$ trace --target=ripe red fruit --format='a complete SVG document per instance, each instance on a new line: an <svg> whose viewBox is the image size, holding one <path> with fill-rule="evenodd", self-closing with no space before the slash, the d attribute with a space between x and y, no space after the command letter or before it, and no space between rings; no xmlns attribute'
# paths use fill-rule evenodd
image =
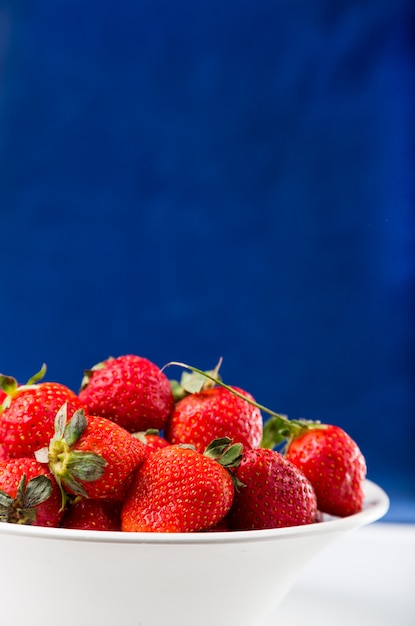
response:
<svg viewBox="0 0 415 626"><path fill-rule="evenodd" d="M310 524L316 520L317 505L316 498L313 488L305 476L287 459L275 450L263 449L246 451L239 466L234 471L237 478L243 485L236 490L233 504L227 519L230 528L234 530L254 530Z"/></svg>
<svg viewBox="0 0 415 626"><path fill-rule="evenodd" d="M0 446L0 461L5 460L9 458L9 456L4 447L1 443Z"/></svg>
<svg viewBox="0 0 415 626"><path fill-rule="evenodd" d="M149 454L161 448L169 446L170 444L165 438L160 435L158 430L150 429L144 432L134 433L134 436L138 438L140 441L146 445L146 449Z"/></svg>
<svg viewBox="0 0 415 626"><path fill-rule="evenodd" d="M173 444L186 443L192 444L201 453L214 438L228 437L234 441L242 444L244 448L255 448L260 445L262 434L262 416L259 409L225 388L217 386L191 394L178 401L173 412L166 425L164 434L166 439ZM231 388L253 401L253 396L237 387Z"/></svg>
<svg viewBox="0 0 415 626"><path fill-rule="evenodd" d="M110 500L110 501L98 499L82 499L71 504L66 513L60 525L61 527L71 529L110 531L119 531L121 526L120 515L121 503Z"/></svg>
<svg viewBox="0 0 415 626"><path fill-rule="evenodd" d="M67 424L67 409L65 404L56 415L55 434L48 447L38 451L36 455L38 460L48 463L51 471L64 492L90 498L118 499L132 473L144 459L147 453L145 445L122 427L109 420L96 416L85 416L83 410L76 411Z"/></svg>
<svg viewBox="0 0 415 626"><path fill-rule="evenodd" d="M88 414L104 417L115 422L130 432L144 431L149 428L162 429L175 404L170 384L167 378L154 363L142 357L134 355L125 355L117 358L110 358L95 366L85 374L79 394L80 399L85 407Z"/></svg>
<svg viewBox="0 0 415 626"><path fill-rule="evenodd" d="M321 511L333 515L342 517L354 514L362 510L364 497L363 487L366 474L366 464L364 456L355 442L344 430L337 426L330 425L308 430L292 440L288 447L287 458L295 464L307 477L313 485L317 495L318 507Z"/></svg>
<svg viewBox="0 0 415 626"><path fill-rule="evenodd" d="M227 469L216 460L221 456L214 452L211 457L200 453L189 447L171 445L150 454L137 471L132 485L124 503L121 515L123 531L158 532L190 532L206 530L216 525L223 519L230 509L234 494L233 480ZM220 444L223 458L227 455L227 463L231 466L236 463L240 455L240 446L229 447L230 440L226 440L224 444ZM218 443L214 442L212 447Z"/></svg>
<svg viewBox="0 0 415 626"><path fill-rule="evenodd" d="M44 374L47 368L43 367L26 385L19 386L14 378L0 375L0 385L8 397L3 402L0 412L0 443L8 456L14 458L33 456L36 450L48 444L54 432L54 422L57 411L66 402L71 413L82 407L82 403L76 394L63 384L52 382L37 382Z"/></svg>
<svg viewBox="0 0 415 626"><path fill-rule="evenodd" d="M60 491L54 478L45 466L39 463L33 458L20 458L0 461L0 521L21 524L29 524L37 526L44 526L57 527L63 516Z"/></svg>

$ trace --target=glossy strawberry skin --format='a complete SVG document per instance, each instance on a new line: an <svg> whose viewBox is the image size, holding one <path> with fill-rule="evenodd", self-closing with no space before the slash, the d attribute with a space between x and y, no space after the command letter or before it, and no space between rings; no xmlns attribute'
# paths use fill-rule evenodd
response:
<svg viewBox="0 0 415 626"><path fill-rule="evenodd" d="M165 438L159 435L155 434L148 434L144 433L140 436L140 440L146 445L146 449L148 453L152 453L160 449L171 445Z"/></svg>
<svg viewBox="0 0 415 626"><path fill-rule="evenodd" d="M169 380L154 363L143 357L132 355L126 355L104 361L101 368L91 370L90 379L79 393L79 397L89 414L104 417L115 422L130 432L144 431L150 428L162 429L174 406L174 399Z"/></svg>
<svg viewBox="0 0 415 626"><path fill-rule="evenodd" d="M11 398L10 405L4 409L0 415L0 442L6 454L11 458L30 457L39 449L47 445L54 432L54 422L57 411L64 403L68 403L68 411L73 412L82 407L82 403L76 394L66 386L55 382L45 382L36 384L30 388L22 388Z"/></svg>
<svg viewBox="0 0 415 626"><path fill-rule="evenodd" d="M10 457L9 456L2 444L0 444L0 461L6 460Z"/></svg>
<svg viewBox="0 0 415 626"><path fill-rule="evenodd" d="M110 498L120 500L120 495L124 496L126 483L130 480L131 475L147 456L146 446L125 429L108 419L96 416L87 416L87 427L85 431L71 449L73 451L91 452L103 458L106 462L103 477L90 482L83 481L82 484L89 498L106 499Z"/></svg>
<svg viewBox="0 0 415 626"><path fill-rule="evenodd" d="M359 448L352 438L342 429L337 426L329 425L325 427L310 430L292 441L287 452L287 456L308 478L316 491L319 510L332 515L343 517L354 514L362 510L364 497L364 482L366 475L366 464L365 459Z"/></svg>
<svg viewBox="0 0 415 626"><path fill-rule="evenodd" d="M120 515L121 503L110 500L110 501L98 499L87 499L76 501L68 508L60 525L61 527L71 529L109 531L119 531L121 526Z"/></svg>
<svg viewBox="0 0 415 626"><path fill-rule="evenodd" d="M63 517L64 512L61 507L61 494L57 484L54 478L45 465L39 463L33 458L21 458L5 460L0 462L0 490L15 498L17 493L18 486L24 474L27 482L40 475L45 475L51 480L53 489L51 495L47 500L36 507L36 518L31 525L40 526L57 527L60 523Z"/></svg>
<svg viewBox="0 0 415 626"><path fill-rule="evenodd" d="M154 532L192 532L206 530L220 522L229 510L233 499L234 491L233 483L229 473L217 462L191 449L173 445L160 449L149 456L136 472L133 483L124 503L121 515L123 531Z"/></svg>
<svg viewBox="0 0 415 626"><path fill-rule="evenodd" d="M227 436L235 443L242 443L245 449L259 447L262 435L262 418L260 410L226 389L218 386L191 394L178 401L173 412L166 425L164 437L173 444L186 443L194 445L199 452L203 452L207 446L212 440ZM237 387L232 388L253 401L253 396Z"/></svg>
<svg viewBox="0 0 415 626"><path fill-rule="evenodd" d="M316 496L311 485L304 475L289 461L282 455L275 450L263 449L247 450L239 467L234 470L237 477L244 485L236 491L234 501L227 519L230 528L234 530L255 530L303 525L313 523L316 518L317 507Z"/></svg>

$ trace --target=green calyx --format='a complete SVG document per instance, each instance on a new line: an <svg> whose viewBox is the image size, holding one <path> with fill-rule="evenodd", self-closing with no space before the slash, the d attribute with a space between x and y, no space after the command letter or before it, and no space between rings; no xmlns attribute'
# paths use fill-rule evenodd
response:
<svg viewBox="0 0 415 626"><path fill-rule="evenodd" d="M260 448L265 448L272 449L284 443L281 452L285 452L288 448L291 442L305 433L310 430L326 428L326 425L318 421L302 419L289 419L285 416L273 415L264 423L263 432Z"/></svg>
<svg viewBox="0 0 415 626"><path fill-rule="evenodd" d="M110 361L114 360L114 357L110 356L104 361L100 362L96 364L91 368L84 371L84 375L81 382L80 391L81 391L87 387L94 372L99 370L104 369L107 362Z"/></svg>
<svg viewBox="0 0 415 626"><path fill-rule="evenodd" d="M134 437L140 441L145 444L147 443L146 436L149 435L154 435L158 436L160 435L160 431L158 429L150 428L145 431L140 431L132 433L133 437Z"/></svg>
<svg viewBox="0 0 415 626"><path fill-rule="evenodd" d="M232 444L232 440L228 437L223 437L214 440L207 446L203 453L203 455L215 460L224 467L229 468L236 467L239 465L242 458L243 445L239 443Z"/></svg>
<svg viewBox="0 0 415 626"><path fill-rule="evenodd" d="M101 456L91 452L76 450L71 449L84 432L88 423L83 409L76 410L68 423L67 420L67 404L65 403L59 410L55 419L55 433L48 448L44 448L36 452L35 456L39 462L48 463L50 470L54 475L62 493L62 507L66 506L67 498L66 489L75 494L84 497L89 497L81 482L92 482L102 477L107 462Z"/></svg>
<svg viewBox="0 0 415 626"><path fill-rule="evenodd" d="M40 475L35 477L28 482L25 474L20 481L15 498L0 490L0 521L4 522L20 524L33 524L36 520L36 507L43 503L51 496L53 488L50 478L44 475Z"/></svg>
<svg viewBox="0 0 415 626"><path fill-rule="evenodd" d="M286 448L292 440L308 430L315 428L325 428L320 422L302 419L290 419L286 416L278 413L258 403L254 400L247 397L232 387L224 383L219 377L215 377L214 372L205 372L199 369L181 362L171 361L162 368L162 371L169 366L176 366L188 369L196 375L206 378L216 385L220 385L229 391L234 395L244 400L257 408L262 412L267 414L271 417L264 423L263 436L261 443L262 448L273 448L285 442Z"/></svg>
<svg viewBox="0 0 415 626"><path fill-rule="evenodd" d="M213 387L221 379L219 375L219 370L222 363L222 358L220 358L215 368L206 372L185 366L192 370L191 373L187 372L183 372L180 381L174 380L170 380L170 384L172 389L173 395L176 402L189 395L200 392ZM178 364L173 362L168 364L169 365Z"/></svg>
<svg viewBox="0 0 415 626"><path fill-rule="evenodd" d="M231 470L239 466L243 457L243 447L241 443L232 444L232 440L228 437L223 437L214 440L207 446L203 453L203 455L214 460L224 467L228 472L232 480L235 489L238 490L245 485L243 484Z"/></svg>
<svg viewBox="0 0 415 626"><path fill-rule="evenodd" d="M19 385L17 381L14 377L0 374L0 389L7 395L0 407L0 414L5 409L9 407L12 399L19 392L29 389L34 388L37 383L44 378L47 370L46 364L43 364L40 370L36 373L23 385Z"/></svg>

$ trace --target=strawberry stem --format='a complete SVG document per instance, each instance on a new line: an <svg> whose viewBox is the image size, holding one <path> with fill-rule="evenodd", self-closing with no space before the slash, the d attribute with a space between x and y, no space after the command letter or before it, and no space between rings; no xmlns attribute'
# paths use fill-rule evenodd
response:
<svg viewBox="0 0 415 626"><path fill-rule="evenodd" d="M38 382L43 379L46 373L47 369L47 367L45 363L43 363L41 369L30 378L27 382L25 386L30 386L34 385Z"/></svg>
<svg viewBox="0 0 415 626"><path fill-rule="evenodd" d="M262 438L261 447L268 448L273 448L284 441L289 442L307 430L321 426L320 422L313 421L302 419L291 419L268 408L252 399L247 397L231 386L224 383L221 379L214 376L214 373L206 372L195 367L178 361L172 361L164 365L161 371L170 366L176 366L188 369L197 374L205 377L216 384L221 386L229 391L234 395L244 400L257 408L262 412L268 414L270 417L264 425L263 440Z"/></svg>

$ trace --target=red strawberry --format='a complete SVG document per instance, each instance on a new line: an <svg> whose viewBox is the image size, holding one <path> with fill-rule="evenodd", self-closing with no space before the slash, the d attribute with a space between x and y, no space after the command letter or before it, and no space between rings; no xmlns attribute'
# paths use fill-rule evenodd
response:
<svg viewBox="0 0 415 626"><path fill-rule="evenodd" d="M354 514L362 510L364 497L363 487L366 474L366 461L356 442L340 427L332 425L307 430L292 440L288 447L287 456L307 477L313 485L317 495L318 507L321 511L329 514L342 517Z"/></svg>
<svg viewBox="0 0 415 626"><path fill-rule="evenodd" d="M64 513L61 507L61 497L59 488L54 478L45 466L39 463L33 458L21 458L0 461L0 521L22 524L29 524L37 526L48 526L55 527L59 525Z"/></svg>
<svg viewBox="0 0 415 626"><path fill-rule="evenodd" d="M220 387L215 387L190 395L178 401L165 429L165 438L172 444L187 443L194 445L201 453L212 439L226 436L248 448L254 448L260 446L262 431L262 417L259 410L227 389ZM234 390L242 394L249 399L253 399L250 394L234 386Z"/></svg>
<svg viewBox="0 0 415 626"><path fill-rule="evenodd" d="M146 445L146 450L151 453L159 449L171 445L165 438L160 435L158 430L154 429L150 429L144 432L134 433L134 436L138 438L140 441Z"/></svg>
<svg viewBox="0 0 415 626"><path fill-rule="evenodd" d="M209 528L204 532L227 532L230 530L227 521L226 517L222 519L216 524L216 525Z"/></svg>
<svg viewBox="0 0 415 626"><path fill-rule="evenodd" d="M162 429L175 404L170 384L167 378L154 363L142 357L133 355L126 355L115 358L110 358L95 366L85 374L79 394L81 400L89 414L105 417L115 422L130 432L144 431L150 428Z"/></svg>
<svg viewBox="0 0 415 626"><path fill-rule="evenodd" d="M60 525L63 528L87 530L114 531L120 530L121 524L120 517L121 503L110 500L110 501L98 499L81 499L70 505Z"/></svg>
<svg viewBox="0 0 415 626"><path fill-rule="evenodd" d="M146 448L144 444L120 426L109 420L96 416L86 417L82 409L75 412L67 424L67 408L64 404L56 416L55 433L48 447L38 451L35 456L39 461L47 462L59 485L68 493L91 498L118 498L130 476L146 456Z"/></svg>
<svg viewBox="0 0 415 626"><path fill-rule="evenodd" d="M0 446L0 461L5 460L9 458L9 456L4 447L1 443Z"/></svg>
<svg viewBox="0 0 415 626"><path fill-rule="evenodd" d="M66 402L71 413L82 407L82 403L74 392L64 385L54 382L38 382L47 371L44 365L39 373L30 379L26 385L19 386L14 378L0 375L0 386L8 397L3 403L0 412L0 443L9 457L15 458L33 456L36 450L48 444L54 432L54 422L57 411Z"/></svg>
<svg viewBox="0 0 415 626"><path fill-rule="evenodd" d="M310 483L296 466L275 450L263 449L246 451L239 466L234 470L237 478L243 485L236 490L234 501L227 519L230 528L234 530L264 529L309 524L315 522L317 509L316 496Z"/></svg>
<svg viewBox="0 0 415 626"><path fill-rule="evenodd" d="M193 374L183 373L180 385L174 381L170 381L176 393L176 398L181 396L165 426L164 435L171 444L187 443L192 445L201 453L212 440L223 437L229 437L232 441L241 443L245 449L259 447L262 435L262 415L251 394L237 387L232 387L225 385L217 378L206 372L184 365L193 371ZM220 386L213 386L218 382ZM218 374L216 369L213 374Z"/></svg>
<svg viewBox="0 0 415 626"><path fill-rule="evenodd" d="M189 532L206 530L216 525L229 511L234 495L233 481L229 472L220 462L230 466L238 462L242 448L236 444L229 448L230 439L215 442L202 454L187 446L172 445L161 449L148 456L135 475L135 479L124 503L121 515L123 531L158 532Z"/></svg>

